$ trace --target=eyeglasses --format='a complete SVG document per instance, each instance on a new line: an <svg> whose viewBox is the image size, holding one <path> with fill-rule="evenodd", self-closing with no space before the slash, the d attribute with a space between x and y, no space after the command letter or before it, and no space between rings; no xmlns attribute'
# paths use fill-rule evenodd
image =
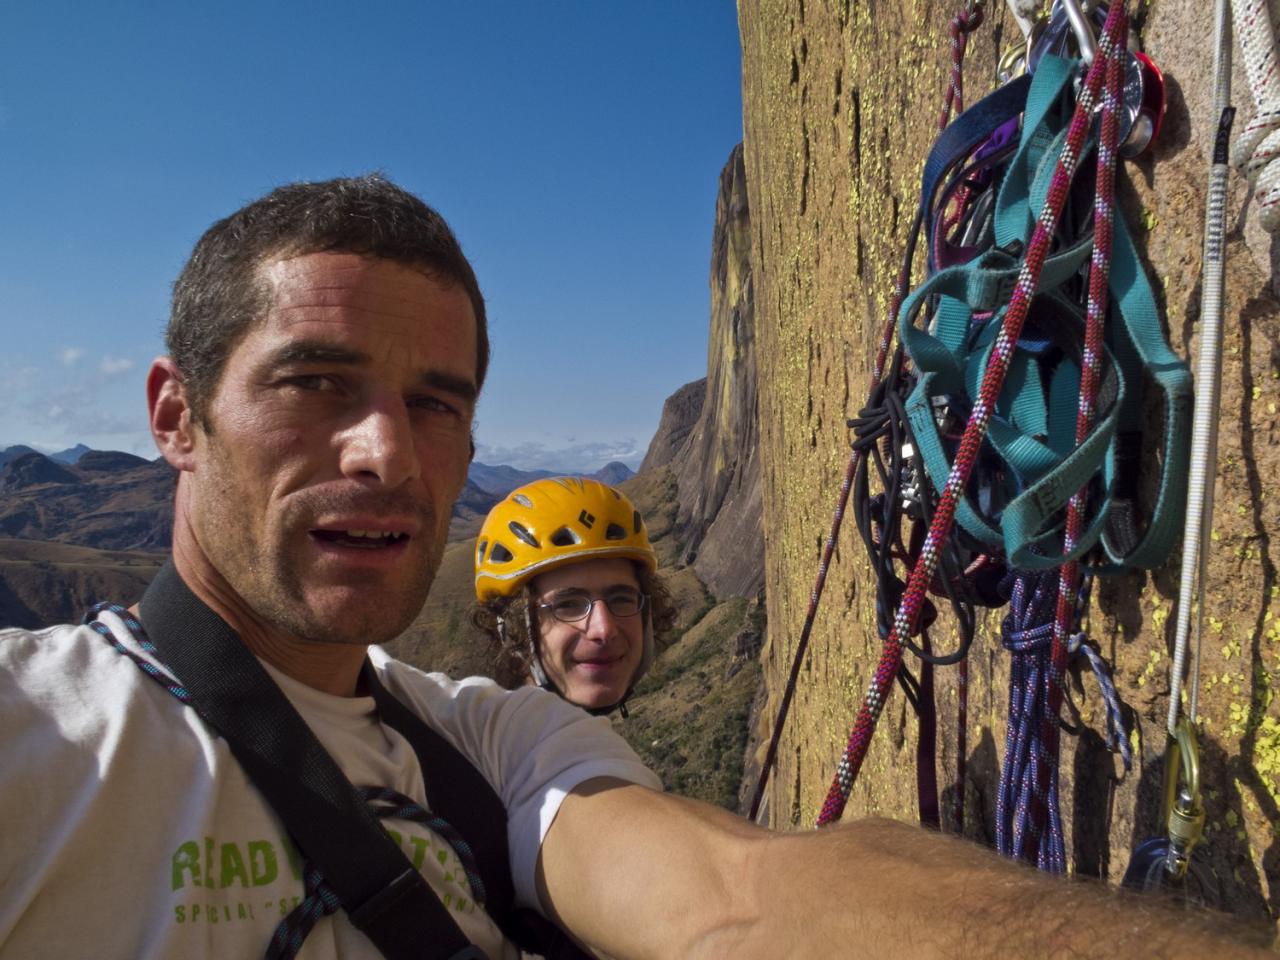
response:
<svg viewBox="0 0 1280 960"><path fill-rule="evenodd" d="M553 617L562 622L578 622L588 617L597 602L603 602L613 616L620 618L635 616L644 608L648 599L647 595L635 590L622 589L610 593L603 597L592 597L582 594L573 594L558 598L549 603L537 604L540 609L549 610Z"/></svg>

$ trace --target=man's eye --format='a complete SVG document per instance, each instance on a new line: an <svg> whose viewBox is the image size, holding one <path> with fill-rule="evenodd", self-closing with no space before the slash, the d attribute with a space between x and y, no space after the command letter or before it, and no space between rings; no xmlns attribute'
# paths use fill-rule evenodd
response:
<svg viewBox="0 0 1280 960"><path fill-rule="evenodd" d="M618 616L631 616L639 610L642 602L640 593L629 588L610 592L605 599L612 613Z"/></svg>
<svg viewBox="0 0 1280 960"><path fill-rule="evenodd" d="M590 603L586 598L576 597L562 599L552 602L553 611L556 615L575 616L584 616Z"/></svg>
<svg viewBox="0 0 1280 960"><path fill-rule="evenodd" d="M459 414L458 408L436 396L429 395L410 399L409 404L412 408L434 413Z"/></svg>
<svg viewBox="0 0 1280 960"><path fill-rule="evenodd" d="M331 378L325 375L317 374L302 374L286 377L283 382L287 385L308 391L332 390L336 388Z"/></svg>

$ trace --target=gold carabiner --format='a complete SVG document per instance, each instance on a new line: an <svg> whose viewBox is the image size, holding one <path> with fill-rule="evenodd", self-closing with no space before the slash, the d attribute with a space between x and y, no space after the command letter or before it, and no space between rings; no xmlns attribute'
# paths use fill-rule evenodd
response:
<svg viewBox="0 0 1280 960"><path fill-rule="evenodd" d="M1198 742L1195 730L1187 718L1179 718L1174 735L1168 739L1165 755L1164 790L1160 820L1169 837L1169 850L1165 862L1165 870L1175 882L1185 879L1192 851L1202 837L1205 819L1205 813L1201 799Z"/></svg>
<svg viewBox="0 0 1280 960"><path fill-rule="evenodd" d="M1001 83L1006 83L1026 72L1027 60L1029 45L1026 41L1016 41L1005 49L998 63L997 75Z"/></svg>
<svg viewBox="0 0 1280 960"><path fill-rule="evenodd" d="M1022 38L1016 39L1003 51L997 66L997 76L1001 83L1005 83L1027 72L1032 46L1039 38L1048 22L1047 14L1042 12L1033 20L1020 16L1011 3L1010 8Z"/></svg>

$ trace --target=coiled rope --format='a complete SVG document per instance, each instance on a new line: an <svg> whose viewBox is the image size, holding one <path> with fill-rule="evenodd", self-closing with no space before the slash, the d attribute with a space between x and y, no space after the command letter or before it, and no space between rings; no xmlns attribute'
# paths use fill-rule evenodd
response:
<svg viewBox="0 0 1280 960"><path fill-rule="evenodd" d="M1111 4L1098 54L1087 74L1068 130L1065 145L1057 161L1044 205L1034 228L1018 278L998 334L952 468L943 489L932 522L882 653L817 821L821 825L840 819L884 706L891 685L901 666L904 640L915 632L927 588L933 577L946 539L951 533L957 507L975 463L1045 261L1093 115L1109 62L1123 50L1127 21L1123 3Z"/></svg>

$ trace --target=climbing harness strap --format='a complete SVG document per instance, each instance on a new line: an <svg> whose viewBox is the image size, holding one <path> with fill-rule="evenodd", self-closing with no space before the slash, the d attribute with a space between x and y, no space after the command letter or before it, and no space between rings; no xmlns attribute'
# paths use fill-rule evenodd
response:
<svg viewBox="0 0 1280 960"><path fill-rule="evenodd" d="M1072 432L1080 363L1084 321L1073 304L1050 292L1079 271L1093 249L1092 235L1085 232L1047 259L1039 279L1027 337L1017 345L986 439L999 459L1011 488L996 514L985 516L969 494L957 507L958 524L987 547L1002 550L1014 567L1044 570L1081 557L1101 538L1114 565L1150 567L1163 561L1175 541L1186 481L1186 449L1191 406L1190 373L1164 342L1153 297L1122 221L1116 221L1111 290L1120 320L1109 345L1097 354L1104 375L1097 426L1079 443ZM912 429L934 486L941 487L952 468L936 417L939 402L976 394L998 326L990 321L973 330L978 317L1000 310L1019 272L1014 253L1033 226L1031 205L1042 205L1064 132L1049 122L1069 92L1073 64L1056 57L1043 57L1026 98L1023 136L1000 185L995 204L993 247L971 261L938 270L906 299L898 332L921 377L907 405ZM1133 436L1141 417L1141 372L1146 370L1161 390L1165 401L1164 447L1156 505L1145 531L1138 529L1135 490L1118 481L1137 475ZM1065 553L1052 546L1062 540L1057 519L1072 494L1097 475L1105 492L1090 522ZM965 154L975 138L942 136L931 153L921 197L930 202L939 173ZM977 124L974 136L992 133L1022 111L1015 80L987 99L1002 109ZM1049 345L1068 354L1044 388L1029 366ZM937 301L938 305L929 331L915 326L919 313ZM961 129L963 117L947 133Z"/></svg>
<svg viewBox="0 0 1280 960"><path fill-rule="evenodd" d="M320 896L318 880L311 882L309 893L339 903L356 927L366 934L387 958L432 956L460 960L481 956L352 786L257 660L249 653L229 626L191 593L170 561L162 568L145 593L140 606L152 650L181 681L182 697L225 741L250 780L285 823L299 851L317 869L333 894ZM318 917L308 917L275 940L310 928ZM273 941L271 956L289 956L288 948L278 952ZM197 642L182 642L183 637L199 637Z"/></svg>

